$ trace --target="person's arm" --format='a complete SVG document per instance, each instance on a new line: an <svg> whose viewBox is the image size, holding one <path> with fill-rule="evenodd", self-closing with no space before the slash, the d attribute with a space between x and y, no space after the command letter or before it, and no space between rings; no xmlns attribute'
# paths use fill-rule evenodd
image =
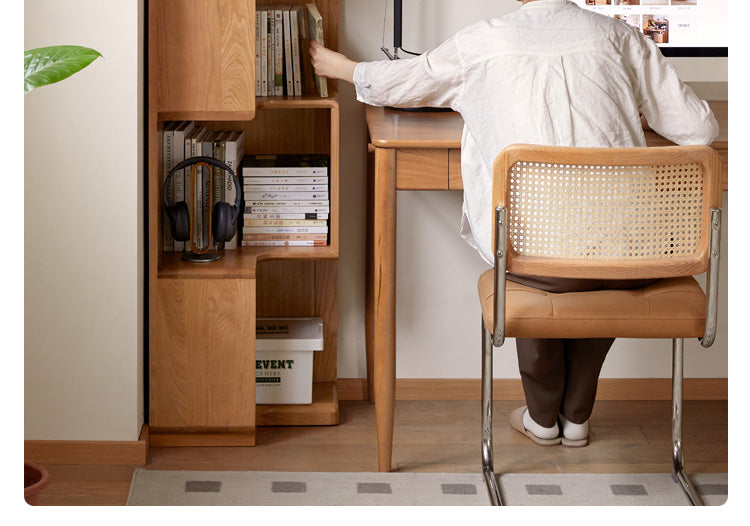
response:
<svg viewBox="0 0 750 526"><path fill-rule="evenodd" d="M643 38L642 61L639 73L639 107L642 114L642 121L655 132L679 145L697 144L708 145L715 139L719 131L718 124L707 103L696 96L692 89L680 80L674 67L661 53L655 43L651 39Z"/></svg>
<svg viewBox="0 0 750 526"><path fill-rule="evenodd" d="M315 42L311 43L310 53L312 57L311 61L317 75L344 80L355 85L358 100L375 106L398 106L403 107L426 106L447 107L455 105L462 92L462 80L460 62L454 36L437 48L416 58L367 62L356 62L339 53L330 50Z"/></svg>

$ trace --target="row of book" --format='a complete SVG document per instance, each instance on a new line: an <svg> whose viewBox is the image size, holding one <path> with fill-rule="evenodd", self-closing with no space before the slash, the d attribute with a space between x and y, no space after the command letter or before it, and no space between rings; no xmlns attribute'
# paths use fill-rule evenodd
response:
<svg viewBox="0 0 750 526"><path fill-rule="evenodd" d="M244 131L213 131L203 126L196 126L195 121L174 121L165 123L163 130L163 182L177 164L188 158L199 156L209 156L221 161L234 171L239 180L240 175L237 171L244 155ZM205 248L209 240L209 215L212 210L212 203L227 201L233 205L239 192L231 175L224 170L213 167L213 188L208 168L202 165L193 170L192 166L176 171L166 191L167 202L171 204L183 201L188 205L193 226L192 241L199 250ZM163 216L163 250L180 252L192 250L190 241L180 241L172 238L169 222L164 211ZM211 249L236 249L238 244L238 236L236 232L232 239L224 243L211 242Z"/></svg>
<svg viewBox="0 0 750 526"><path fill-rule="evenodd" d="M242 172L244 207L243 213L241 246L325 246L329 244L330 202L329 157L325 155L291 155L248 155L243 158Z"/></svg>
<svg viewBox="0 0 750 526"><path fill-rule="evenodd" d="M322 98L328 96L326 79L315 76L309 60L309 43L312 39L324 44L323 35L322 18L315 4L310 3L305 6L280 5L256 10L255 52L256 96L300 96L304 93L316 90Z"/></svg>

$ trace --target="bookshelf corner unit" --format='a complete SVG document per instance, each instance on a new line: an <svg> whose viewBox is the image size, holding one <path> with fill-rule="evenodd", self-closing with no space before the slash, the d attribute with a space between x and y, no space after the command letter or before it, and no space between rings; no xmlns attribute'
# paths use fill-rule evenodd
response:
<svg viewBox="0 0 750 526"><path fill-rule="evenodd" d="M329 97L321 98L308 89L300 96L256 96L255 13L282 5L304 6L306 2L257 0L150 0L148 10L148 268L148 337L149 341L148 418L153 444L168 446L199 445L254 445L257 425L334 425L338 423L337 372L337 270L339 251L339 113L335 84L329 81ZM163 180L171 165L180 160L167 155L169 148L183 147L178 123L188 123L195 142L201 136L243 137L244 154L324 154L329 158L329 208L326 245L306 247L249 247L238 241L236 248L219 250L222 259L209 263L183 262L181 250L174 240L168 246L169 225L163 216ZM260 405L255 404L255 319L261 317L303 317L320 316L324 323L324 350L314 354L312 404ZM323 16L326 46L338 49L338 0L319 0L315 3ZM197 151L186 143L182 152L186 158ZM167 201L175 202L181 194L171 188ZM240 161L233 167L241 175Z"/></svg>

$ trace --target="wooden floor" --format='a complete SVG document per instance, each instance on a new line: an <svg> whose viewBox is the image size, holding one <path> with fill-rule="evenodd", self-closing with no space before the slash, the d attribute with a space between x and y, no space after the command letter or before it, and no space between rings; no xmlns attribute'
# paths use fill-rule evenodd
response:
<svg viewBox="0 0 750 526"><path fill-rule="evenodd" d="M499 401L494 403L495 465L498 473L555 473L560 472L623 473L671 472L671 403L667 401L598 401L591 421L590 444L585 448L539 447L510 428L507 422L508 413L521 404L516 401ZM264 427L258 429L256 448L150 448L147 469L176 470L345 471L372 472L377 470L374 414L374 406L366 402L341 401L341 425L333 427ZM393 459L394 470L405 472L480 472L480 406L478 401L397 401ZM68 465L48 465L52 481L40 498L40 505L125 505L134 466ZM688 472L728 472L728 414L726 401L685 401L683 422L684 452Z"/></svg>

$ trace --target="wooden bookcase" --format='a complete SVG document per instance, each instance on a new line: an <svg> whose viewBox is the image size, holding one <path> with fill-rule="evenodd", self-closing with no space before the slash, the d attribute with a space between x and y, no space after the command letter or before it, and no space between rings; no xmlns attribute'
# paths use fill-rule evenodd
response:
<svg viewBox="0 0 750 526"><path fill-rule="evenodd" d="M329 81L329 97L324 99L312 91L300 97L255 97L255 6L302 4L306 2L250 0L150 0L148 4L148 361L148 419L151 445L254 445L256 425L331 425L339 423L336 387L337 338L337 262L339 254L339 114L335 84ZM323 153L330 156L330 245L325 247L247 247L224 251L220 261L199 264L183 262L179 253L163 252L161 215L162 133L165 121L190 120L214 130L245 130L245 153ZM314 353L312 405L255 405L255 319L267 316L321 316L324 323L324 351ZM338 49L338 0L317 0L317 5L323 17L326 46Z"/></svg>

